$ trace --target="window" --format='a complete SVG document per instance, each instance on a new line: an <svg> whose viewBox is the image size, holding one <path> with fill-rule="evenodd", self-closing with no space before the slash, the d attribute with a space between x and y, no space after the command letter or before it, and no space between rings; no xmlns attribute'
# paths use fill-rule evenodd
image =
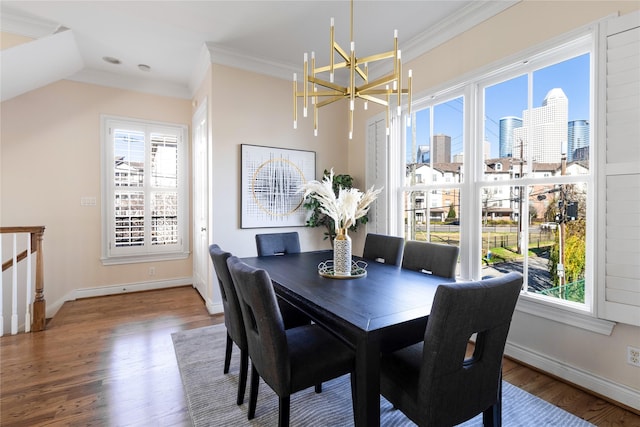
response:
<svg viewBox="0 0 640 427"><path fill-rule="evenodd" d="M444 100L427 100L416 103L413 115L406 130L406 173L403 192L404 198L404 237L408 240L417 240L454 245L460 245L460 217L462 172L464 163L464 151L463 124L465 102L463 95L450 95ZM430 181L418 180L418 176L432 177ZM426 207L419 201L428 200Z"/></svg>
<svg viewBox="0 0 640 427"><path fill-rule="evenodd" d="M555 51L552 58L542 54L531 65L478 82L479 103L484 111L483 141L490 141L492 153L504 155L492 161L497 167L486 169L476 184L483 199L494 202L483 208L482 230L483 276L497 276L513 270L526 274L525 292L541 297L576 303L586 307L590 301L585 293L585 281L588 275L586 260L587 240L592 239L593 227L587 215L592 185L588 154L578 155L589 151L592 82L591 69L590 38L586 37L569 47ZM509 185L495 188L496 179ZM581 131L577 131L576 123L581 123ZM553 223L556 227L542 227Z"/></svg>
<svg viewBox="0 0 640 427"><path fill-rule="evenodd" d="M405 239L459 245L462 235L470 245L461 245L458 275L464 278L477 278L503 275L510 271L521 271L526 278L523 293L542 303L559 304L571 310L591 312L593 297L594 182L590 166L590 145L594 78L592 74L592 32L586 33L511 64L504 64L436 94L430 94L414 102L412 117L404 133L405 146L404 219ZM414 178L418 174L433 178L427 182L420 182ZM415 202L427 199L426 206Z"/></svg>
<svg viewBox="0 0 640 427"><path fill-rule="evenodd" d="M181 126L107 117L102 117L103 133L103 263L108 264L138 262L166 259L183 258L188 255L188 204L186 127Z"/></svg>

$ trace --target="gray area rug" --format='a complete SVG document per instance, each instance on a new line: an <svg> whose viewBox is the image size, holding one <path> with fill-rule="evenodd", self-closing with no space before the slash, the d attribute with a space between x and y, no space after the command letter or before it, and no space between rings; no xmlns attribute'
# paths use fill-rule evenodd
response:
<svg viewBox="0 0 640 427"><path fill-rule="evenodd" d="M223 370L226 330L224 324L173 333L172 337L192 421L195 427L214 426L277 426L278 412L278 397L265 383L261 381L255 419L247 420L249 380L244 405L235 405L239 375L239 349L234 346L230 372L225 375ZM353 416L349 376L345 376L323 384L323 392L317 395L312 388L296 393L291 398L291 426L353 426ZM590 426L593 425L508 383L503 382L503 425L507 427L518 426ZM381 396L381 426L415 426L400 411L392 409L392 405ZM461 426L482 426L482 419L480 415Z"/></svg>

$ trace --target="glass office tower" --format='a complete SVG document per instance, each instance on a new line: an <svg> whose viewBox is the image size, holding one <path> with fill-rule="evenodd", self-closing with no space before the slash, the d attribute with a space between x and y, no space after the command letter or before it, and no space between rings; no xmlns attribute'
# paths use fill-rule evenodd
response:
<svg viewBox="0 0 640 427"><path fill-rule="evenodd" d="M588 159L589 135L589 120L575 120L568 122L568 148L567 159L569 162L575 160L584 160Z"/></svg>
<svg viewBox="0 0 640 427"><path fill-rule="evenodd" d="M513 143L513 130L517 128L522 127L522 119L514 116L510 116L508 117L504 117L499 120L499 157L503 158L506 157L512 157Z"/></svg>

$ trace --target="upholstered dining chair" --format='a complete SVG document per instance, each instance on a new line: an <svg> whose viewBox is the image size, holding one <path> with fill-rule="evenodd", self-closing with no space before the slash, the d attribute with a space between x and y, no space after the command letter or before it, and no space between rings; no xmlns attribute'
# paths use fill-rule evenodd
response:
<svg viewBox="0 0 640 427"><path fill-rule="evenodd" d="M366 235L363 253L363 258L387 264L399 266L401 265L404 251L404 238L400 237L370 233Z"/></svg>
<svg viewBox="0 0 640 427"><path fill-rule="evenodd" d="M454 278L456 273L456 267L459 250L460 249L456 246L420 241L407 241L405 245L402 264L403 268L420 271L424 271L437 276L450 278Z"/></svg>
<svg viewBox="0 0 640 427"><path fill-rule="evenodd" d="M213 244L209 246L209 251L218 281L223 305L224 319L227 332L224 367L223 371L226 375L229 371L234 342L240 350L240 369L237 399L237 404L241 405L244 401L248 369L248 348L244 323L237 293L228 269L227 260L232 254L221 249L219 245ZM281 310L285 323L285 327L289 328L311 323L309 319L284 300L277 301L283 306ZM317 385L319 391L322 385Z"/></svg>
<svg viewBox="0 0 640 427"><path fill-rule="evenodd" d="M424 336L424 342L410 346L392 353L383 354L381 358L381 394L391 403L419 426L454 426L482 413L484 425L500 426L501 422L501 373L504 348L512 317L523 281L522 275L514 272L501 277L457 284L443 284L437 288ZM473 355L466 359L466 351L468 342L473 333L477 334Z"/></svg>
<svg viewBox="0 0 640 427"><path fill-rule="evenodd" d="M264 256L281 255L291 253L297 253L301 252L298 232L286 232L282 233L256 234L255 237L258 256Z"/></svg>
<svg viewBox="0 0 640 427"><path fill-rule="evenodd" d="M237 404L241 405L244 399L248 369L248 348L244 323L237 294L230 275L227 264L227 260L232 254L224 251L216 244L209 245L209 251L214 267L219 284L224 314L224 320L227 332L224 367L223 373L228 374L232 352L233 342L237 345L241 352L240 371L237 399Z"/></svg>
<svg viewBox="0 0 640 427"><path fill-rule="evenodd" d="M281 233L256 234L255 239L258 256L270 256L297 253L301 251L298 232L285 232ZM279 306L286 320L287 327L293 327L307 324L311 322L309 318L290 304L278 297ZM321 392L321 386L319 385L317 391Z"/></svg>
<svg viewBox="0 0 640 427"><path fill-rule="evenodd" d="M235 257L230 257L227 261L239 298L247 335L248 346L252 364L248 419L254 419L258 393L259 379L263 379L279 397L279 427L289 426L290 410L290 396L294 393L328 380L350 373L352 388L352 403L354 390L354 352L337 338L317 324L312 324L285 330L284 325L270 277L266 271L249 266Z"/></svg>

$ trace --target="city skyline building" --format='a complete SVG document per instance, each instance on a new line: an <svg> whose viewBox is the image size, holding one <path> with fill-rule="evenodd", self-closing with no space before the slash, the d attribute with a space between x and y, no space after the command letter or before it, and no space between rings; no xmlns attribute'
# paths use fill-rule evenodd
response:
<svg viewBox="0 0 640 427"><path fill-rule="evenodd" d="M568 147L567 160L570 162L574 160L585 160L585 151L588 152L590 127L588 120L573 120L568 123L568 138L567 143ZM586 156L588 159L588 154Z"/></svg>
<svg viewBox="0 0 640 427"><path fill-rule="evenodd" d="M509 157L512 157L514 129L522 127L522 119L514 116L509 116L499 119L499 158Z"/></svg>
<svg viewBox="0 0 640 427"><path fill-rule="evenodd" d="M562 145L568 141L568 100L562 88L554 88L549 91L544 99L541 107L523 111L523 120L522 127L513 130L513 144L512 157L519 158L536 163L549 163L560 162L561 157Z"/></svg>
<svg viewBox="0 0 640 427"><path fill-rule="evenodd" d="M439 134L432 137L431 152L431 156L433 163L451 163L451 137L443 134Z"/></svg>

